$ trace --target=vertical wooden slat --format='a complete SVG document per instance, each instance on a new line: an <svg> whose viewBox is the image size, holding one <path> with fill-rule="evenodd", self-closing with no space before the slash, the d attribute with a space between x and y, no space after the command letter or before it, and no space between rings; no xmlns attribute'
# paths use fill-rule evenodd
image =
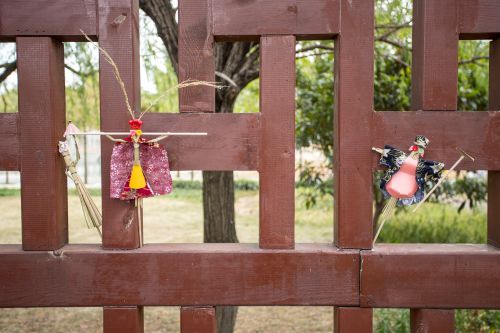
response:
<svg viewBox="0 0 500 333"><path fill-rule="evenodd" d="M139 111L140 106L139 27L138 29L139 11L138 0L99 0L98 15L99 29L99 45L111 55L119 70L125 85L131 107L135 111ZM101 142L102 168L103 241L103 248L134 249L140 247L142 242L140 238L138 214L133 202L123 201L109 198L110 166L110 158L113 145L109 140L103 138ZM131 117L127 110L125 100L119 85L112 71L112 66L108 63L100 53L100 82L101 130L106 131L128 131L128 121ZM143 307L105 307L103 314L103 329L105 333L116 332L143 333Z"/></svg>
<svg viewBox="0 0 500 333"><path fill-rule="evenodd" d="M211 4L211 0L181 0L179 4L178 72L180 82L190 79L212 82L215 82L215 62L213 45L214 41L212 31L211 15L212 11ZM215 92L213 87L202 86L179 89L179 106L180 112L215 112Z"/></svg>
<svg viewBox="0 0 500 333"><path fill-rule="evenodd" d="M139 69L138 15L138 0L99 0L99 44L111 55L118 67L126 88L132 108L138 111L140 104ZM110 181L110 159L113 143L102 137L101 143L102 169L103 244L104 248L134 249L140 246L138 227L138 220L133 202L110 199L109 195ZM111 66L100 53L100 90L101 130L106 131L129 131L128 121L131 117L127 110L123 94L113 74Z"/></svg>
<svg viewBox="0 0 500 333"><path fill-rule="evenodd" d="M217 327L216 314L215 307L181 307L181 333L217 333Z"/></svg>
<svg viewBox="0 0 500 333"><path fill-rule="evenodd" d="M410 324L412 333L451 333L455 332L454 315L454 310L446 310L424 309L411 309L410 316Z"/></svg>
<svg viewBox="0 0 500 333"><path fill-rule="evenodd" d="M459 40L458 25L458 12L456 0L415 0L413 13L412 94L412 110L456 110L457 106L458 82L458 44Z"/></svg>
<svg viewBox="0 0 500 333"><path fill-rule="evenodd" d="M488 237L488 243L497 247L500 247L500 204L498 204L500 201L500 171L488 171L488 191L487 220L488 225L487 229ZM500 110L500 39L495 39L490 44L490 58L489 93L489 110Z"/></svg>
<svg viewBox="0 0 500 333"><path fill-rule="evenodd" d="M46 37L35 38L29 37L21 37L16 39L17 47L17 55L19 98L20 152L22 219L22 241L24 250L55 250L68 242L67 208L67 185L64 164L58 153L58 142L62 137L65 127L65 91L64 68L64 51L62 43L54 39Z"/></svg>
<svg viewBox="0 0 500 333"><path fill-rule="evenodd" d="M144 333L143 316L143 308L130 306L131 307L105 307L103 311L103 333Z"/></svg>
<svg viewBox="0 0 500 333"><path fill-rule="evenodd" d="M260 177L260 226L259 239L261 248L294 248L294 220L295 200L294 196L295 146L295 56L295 45L296 41L294 36L271 36L261 38L260 45L260 100L261 122Z"/></svg>
<svg viewBox="0 0 500 333"><path fill-rule="evenodd" d="M334 307L334 333L348 333L352 332L361 333L371 333L373 329L372 320L372 312L373 312L371 308L358 308L338 307Z"/></svg>
<svg viewBox="0 0 500 333"><path fill-rule="evenodd" d="M371 141L373 102L373 46L374 5L372 0L343 0L341 4L341 35L335 40L335 101L334 124L334 190L335 198L334 205L335 216L334 237L336 246L343 248L370 248L372 237L372 192Z"/></svg>

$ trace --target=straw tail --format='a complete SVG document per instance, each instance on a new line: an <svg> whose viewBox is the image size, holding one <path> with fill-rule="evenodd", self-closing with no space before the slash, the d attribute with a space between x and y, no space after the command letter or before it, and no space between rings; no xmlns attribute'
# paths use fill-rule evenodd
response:
<svg viewBox="0 0 500 333"><path fill-rule="evenodd" d="M102 215L81 178L78 174L76 168L76 164L71 157L68 143L66 141L62 142L59 142L59 151L63 157L66 165L66 174L74 183L81 203L83 212L87 227L92 228L92 227L96 228L100 236L101 236Z"/></svg>
<svg viewBox="0 0 500 333"><path fill-rule="evenodd" d="M385 223L393 214L396 207L397 201L398 199L391 197L388 201L384 207L379 219L380 219L380 224L377 230L377 232L373 240L372 245L373 246L374 246L379 235Z"/></svg>
<svg viewBox="0 0 500 333"><path fill-rule="evenodd" d="M102 236L100 228L102 224L102 217L101 213L92 198L88 190L85 186L80 177L77 174L69 177L74 181L79 197L84 215L85 220L88 228L96 228L100 236Z"/></svg>

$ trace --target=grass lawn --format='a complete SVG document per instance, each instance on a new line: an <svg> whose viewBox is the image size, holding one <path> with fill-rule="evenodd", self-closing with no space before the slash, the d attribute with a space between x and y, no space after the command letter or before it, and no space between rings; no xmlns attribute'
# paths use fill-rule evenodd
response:
<svg viewBox="0 0 500 333"><path fill-rule="evenodd" d="M475 211L464 211L459 215L453 207L435 204L426 204L420 211L413 215L405 211L398 213L393 220L389 221L381 235L381 241L400 242L470 242L481 243L485 241L486 231L486 220L484 207ZM202 199L200 190L186 189L177 189L171 196L145 199L144 234L146 243L201 243L203 239ZM0 332L102 332L102 310L98 308L43 308L41 309L0 309ZM239 307L236 332L333 332L333 311L331 307ZM299 189L296 206L296 241L328 243L333 242L333 204L331 199L320 200L317 206L309 210L305 209ZM241 242L257 243L258 237L258 191L237 191L236 220L238 237ZM3 213L0 225L0 243L21 243L20 200L18 191L0 191L0 209ZM145 312L145 332L179 332L179 309L170 307L146 307ZM100 239L96 232L86 228L77 195L69 195L69 235L70 243L99 243ZM407 310L375 310L375 325L377 332L404 332L408 331ZM463 324L456 324L459 331ZM96 201L100 204L100 198L96 196ZM473 332L464 328L463 332Z"/></svg>

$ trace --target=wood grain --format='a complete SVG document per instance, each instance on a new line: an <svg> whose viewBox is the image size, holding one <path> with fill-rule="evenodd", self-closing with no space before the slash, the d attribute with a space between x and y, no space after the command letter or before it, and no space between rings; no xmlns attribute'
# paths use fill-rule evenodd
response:
<svg viewBox="0 0 500 333"><path fill-rule="evenodd" d="M372 333L373 331L372 316L373 318L373 310L369 308L340 307L339 307L334 307L334 333L348 333L352 332L361 333Z"/></svg>
<svg viewBox="0 0 500 333"><path fill-rule="evenodd" d="M144 131L203 132L209 133L204 137L187 137L173 136L161 141L168 151L171 170L257 170L259 165L260 137L260 114L224 114L220 113L214 114L168 114L152 113L144 117Z"/></svg>
<svg viewBox="0 0 500 333"><path fill-rule="evenodd" d="M498 169L495 171L488 171L488 190L487 219L488 223L487 232L488 243L497 247L500 247L500 172ZM490 43L489 80L489 109L491 110L500 109L500 39L496 39ZM500 128L496 128L497 137L495 137L497 147L500 137Z"/></svg>
<svg viewBox="0 0 500 333"><path fill-rule="evenodd" d="M461 170L500 170L500 147L498 143L500 139L500 112L495 111L489 112L454 112L432 111L400 112L385 111L374 113L374 121L373 146L382 148L384 144L389 144L406 151L413 141L416 135L424 135L431 140L425 155L426 159L442 161L448 168L461 156L456 150L457 146L475 157L475 162L464 160L456 169ZM372 165L375 169L378 165L378 154L372 153Z"/></svg>
<svg viewBox="0 0 500 333"><path fill-rule="evenodd" d="M216 316L215 307L181 307L181 333L217 333L217 323Z"/></svg>
<svg viewBox="0 0 500 333"><path fill-rule="evenodd" d="M141 307L129 306L131 307L104 307L103 312L103 333L144 333L144 319L143 308Z"/></svg>
<svg viewBox="0 0 500 333"><path fill-rule="evenodd" d="M39 0L35 1L25 0L0 0L0 41L13 40L17 37L24 36L51 36L55 37L59 40L70 41L85 41L79 29L84 30L89 36L94 37L98 34L96 29L97 23L96 16L97 0Z"/></svg>
<svg viewBox="0 0 500 333"><path fill-rule="evenodd" d="M260 100L261 124L260 179L259 211L260 215L259 242L261 248L294 248L295 204L295 80L295 36L261 37L260 48Z"/></svg>
<svg viewBox="0 0 500 333"><path fill-rule="evenodd" d="M18 113L0 113L0 133L2 133L2 140L0 140L0 171L19 171L20 142L19 144L18 119L19 121Z"/></svg>
<svg viewBox="0 0 500 333"><path fill-rule="evenodd" d="M199 305L325 305L354 306L358 304L359 270L359 252L354 250L339 250L328 244L297 244L295 250L260 250L257 244L161 244L145 246L136 250L102 250L99 245L68 245L56 252L24 252L17 245L0 245L0 307L71 306L118 306L143 305L147 306L166 305L188 306Z"/></svg>
<svg viewBox="0 0 500 333"><path fill-rule="evenodd" d="M411 333L431 333L435 332L444 333L455 333L455 314L453 310L420 309L411 309L410 314L410 321Z"/></svg>
<svg viewBox="0 0 500 333"><path fill-rule="evenodd" d="M360 307L425 308L450 309L459 308L500 308L500 291L497 287L500 270L500 253L496 248L485 245L422 244L384 244L375 246L373 251L361 251L361 262Z"/></svg>
<svg viewBox="0 0 500 333"><path fill-rule="evenodd" d="M139 110L140 106L139 53L138 10L138 0L99 0L99 45L111 55L119 70L127 91L131 106L134 110ZM110 159L113 143L103 138L101 142L102 197L103 229L103 247L108 248L132 249L140 246L140 239L138 229L137 211L132 202L110 199L109 195L110 181ZM129 131L129 126L128 122L131 118L127 110L124 97L110 65L104 58L101 52L99 61L100 69L100 107L101 131ZM121 24L116 24L116 18L126 16Z"/></svg>
<svg viewBox="0 0 500 333"><path fill-rule="evenodd" d="M192 80L197 80L211 82L215 82L215 63L213 43L214 43L211 26L211 4L212 0L182 0L179 4L179 47L178 51L179 67L179 81ZM203 86L183 88L179 90L179 108L180 112L215 112L215 88Z"/></svg>
<svg viewBox="0 0 500 333"><path fill-rule="evenodd" d="M459 30L462 38L467 39L485 39L498 38L500 35L500 3L496 0L459 0L459 17L460 15Z"/></svg>
<svg viewBox="0 0 500 333"><path fill-rule="evenodd" d="M413 13L412 92L412 110L457 110L458 79L458 44L459 38L458 33L457 0L415 0Z"/></svg>
<svg viewBox="0 0 500 333"><path fill-rule="evenodd" d="M99 45L109 53L119 70L126 89L132 111L140 111L140 76L139 41L139 7L138 0L99 0L98 23ZM132 201L123 201L109 198L110 174L110 159L113 143L103 138L101 142L102 166L102 204L103 224L102 229L103 239L102 244L104 248L117 249L132 249L140 247L142 243L142 232L138 230L143 227L139 222L139 212ZM124 96L112 70L111 66L100 52L100 101L101 131L125 131L129 129L128 122L132 117L127 110ZM144 333L143 308L131 302L127 308L104 308L103 327L103 333L125 332L136 333ZM118 303L104 305L122 305Z"/></svg>
<svg viewBox="0 0 500 333"><path fill-rule="evenodd" d="M371 148L371 133L373 126L372 119L374 95L373 76L373 48L374 2L369 0L342 1L342 10L341 34L335 41L335 100L334 125L334 191L335 195L334 208L334 239L336 246L343 248L370 248L372 241L372 206L373 202L372 171L370 164L371 155L367 154Z"/></svg>
<svg viewBox="0 0 500 333"><path fill-rule="evenodd" d="M64 51L62 43L51 38L45 37L20 37L16 40L17 48L19 110L20 155L22 220L22 241L24 250L56 250L68 242L67 207L67 186L64 163L58 152L58 143L62 138L65 127L65 91L64 68Z"/></svg>
<svg viewBox="0 0 500 333"><path fill-rule="evenodd" d="M260 36L269 35L295 35L301 39L329 39L340 32L340 0L284 0L280 1L268 0L251 0L247 1L233 0L213 0L214 34L217 40L245 40L250 39L259 40Z"/></svg>

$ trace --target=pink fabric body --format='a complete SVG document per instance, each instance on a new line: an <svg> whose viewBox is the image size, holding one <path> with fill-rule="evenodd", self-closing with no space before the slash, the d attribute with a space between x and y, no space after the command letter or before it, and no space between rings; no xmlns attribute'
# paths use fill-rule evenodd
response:
<svg viewBox="0 0 500 333"><path fill-rule="evenodd" d="M394 174L389 182L386 186L386 190L392 197L400 199L410 198L414 195L418 188L418 185L416 181L416 171L418 160L408 156L400 168L398 172Z"/></svg>
<svg viewBox="0 0 500 333"><path fill-rule="evenodd" d="M166 149L159 145L152 145L145 143L140 143L140 163L147 183L146 187L136 190L129 189L129 181L133 164L134 155L133 150L133 143L128 142L126 143L118 143L114 146L111 158L110 189L110 197L123 200L131 200L137 198L142 198L167 194L172 191L172 181L170 173L168 158Z"/></svg>

